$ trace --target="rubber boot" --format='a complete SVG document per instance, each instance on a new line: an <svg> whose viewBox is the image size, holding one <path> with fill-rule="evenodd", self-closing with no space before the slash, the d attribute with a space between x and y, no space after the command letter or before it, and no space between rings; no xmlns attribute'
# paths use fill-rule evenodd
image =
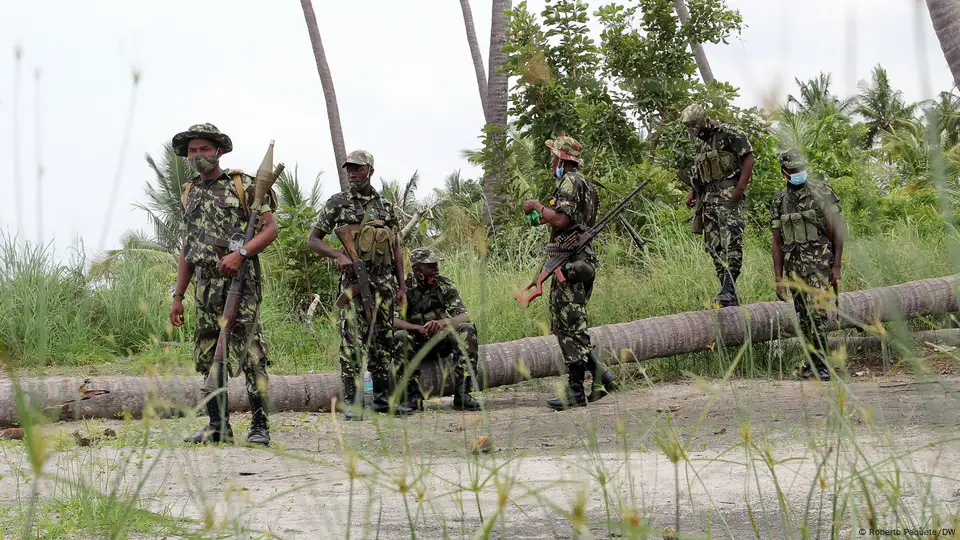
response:
<svg viewBox="0 0 960 540"><path fill-rule="evenodd" d="M735 285L736 277L725 270L719 274L721 285L721 289L717 296L713 298L713 302L717 304L722 308L739 305Z"/></svg>
<svg viewBox="0 0 960 540"><path fill-rule="evenodd" d="M585 366L581 364L569 366L568 377L568 384L564 391L564 395L553 398L547 401L547 405L551 408L558 411L575 407L583 407L587 405L587 401L584 392L584 384Z"/></svg>
<svg viewBox="0 0 960 540"><path fill-rule="evenodd" d="M390 389L389 381L387 377L379 376L373 376L373 400L372 407L375 412L386 414L392 413L397 416L408 415L414 412L403 403L398 403L391 408L389 402L389 398L392 393Z"/></svg>
<svg viewBox="0 0 960 540"><path fill-rule="evenodd" d="M348 379L344 377L344 400L342 405L345 419L349 421L359 421L363 419L363 410L365 405L364 400L364 390L357 391L357 381L352 377Z"/></svg>
<svg viewBox="0 0 960 540"><path fill-rule="evenodd" d="M454 393L453 408L457 410L466 411L477 411L481 410L481 404L471 395L472 383L471 377L467 376L463 378L458 378Z"/></svg>
<svg viewBox="0 0 960 540"><path fill-rule="evenodd" d="M823 358L817 353L812 353L809 361L804 360L800 376L801 379L810 379L816 377L821 381L826 382L830 380L830 372ZM810 367L812 362L813 368Z"/></svg>
<svg viewBox="0 0 960 540"><path fill-rule="evenodd" d="M588 372L592 373L593 377L591 392L587 397L588 402L595 402L609 394L614 392L618 387L618 378L602 363L597 360L592 351L588 356L586 368Z"/></svg>
<svg viewBox="0 0 960 540"><path fill-rule="evenodd" d="M248 394L252 415L251 427L246 440L248 444L253 444L265 446L269 446L270 440L270 436L268 424L268 418L266 408L266 403L261 393L257 392Z"/></svg>

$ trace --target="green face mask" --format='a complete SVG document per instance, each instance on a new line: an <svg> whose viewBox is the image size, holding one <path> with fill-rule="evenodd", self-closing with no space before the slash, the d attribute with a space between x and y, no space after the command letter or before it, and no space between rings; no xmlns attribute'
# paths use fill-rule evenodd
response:
<svg viewBox="0 0 960 540"><path fill-rule="evenodd" d="M199 173L204 174L210 173L216 169L218 165L218 158L202 154L197 154L191 161L193 166Z"/></svg>
<svg viewBox="0 0 960 540"><path fill-rule="evenodd" d="M370 186L371 182L368 176L366 179L360 182L351 182L350 187L351 191L359 193L365 189Z"/></svg>

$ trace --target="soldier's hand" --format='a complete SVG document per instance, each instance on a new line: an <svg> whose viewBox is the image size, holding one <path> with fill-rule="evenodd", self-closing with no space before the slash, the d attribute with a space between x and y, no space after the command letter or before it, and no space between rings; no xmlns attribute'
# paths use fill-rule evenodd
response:
<svg viewBox="0 0 960 540"><path fill-rule="evenodd" d="M341 252L337 258L337 265L341 272L346 272L352 269L353 265L349 257L345 254Z"/></svg>
<svg viewBox="0 0 960 540"><path fill-rule="evenodd" d="M425 326L421 325L415 328L415 331L425 336L429 336L429 334Z"/></svg>
<svg viewBox="0 0 960 540"><path fill-rule="evenodd" d="M533 199L529 199L524 202L523 207L523 211L524 215L528 214L535 210L538 210L542 205L539 200Z"/></svg>
<svg viewBox="0 0 960 540"><path fill-rule="evenodd" d="M841 270L839 266L831 267L829 278L830 284L835 286L839 283L841 275Z"/></svg>
<svg viewBox="0 0 960 540"><path fill-rule="evenodd" d="M689 208L693 208L696 204L696 198L693 192L694 191L690 191L687 198L686 205Z"/></svg>
<svg viewBox="0 0 960 540"><path fill-rule="evenodd" d="M396 304L396 308L402 311L403 308L406 302L406 289L402 287L397 290Z"/></svg>
<svg viewBox="0 0 960 540"><path fill-rule="evenodd" d="M776 285L776 294L777 298L781 301L786 301L786 295L788 288L787 284L780 280L777 280Z"/></svg>
<svg viewBox="0 0 960 540"><path fill-rule="evenodd" d="M222 258L219 263L219 271L226 276L232 276L236 273L243 261L243 257L237 252L233 252Z"/></svg>
<svg viewBox="0 0 960 540"><path fill-rule="evenodd" d="M170 312L170 318L171 324L175 327L179 327L183 325L183 309L182 300L179 298L175 298L172 305Z"/></svg>
<svg viewBox="0 0 960 540"><path fill-rule="evenodd" d="M443 320L434 320L426 323L424 327L428 335L433 335L442 330L445 325Z"/></svg>

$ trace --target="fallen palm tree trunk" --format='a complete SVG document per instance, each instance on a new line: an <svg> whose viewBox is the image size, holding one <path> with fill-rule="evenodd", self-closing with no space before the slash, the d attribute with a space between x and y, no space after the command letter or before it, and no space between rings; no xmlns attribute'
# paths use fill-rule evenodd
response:
<svg viewBox="0 0 960 540"><path fill-rule="evenodd" d="M784 302L762 302L740 307L690 312L592 328L590 332L601 359L609 363L626 363L739 345L794 336L795 315L792 304ZM52 419L109 418L130 415L169 416L196 405L200 397L201 377L101 377L81 378L59 377L21 379L23 389L28 392L28 402L43 409ZM830 329L858 327L884 321L902 320L958 311L957 288L960 284L960 275L911 282L893 286L841 294L839 323L831 316ZM556 339L547 335L481 346L482 385L487 388L513 384L528 379L554 376L560 373L562 358ZM269 392L272 411L308 411L329 410L331 402L342 390L339 374L270 376ZM422 386L426 394L452 394L451 366L426 363L422 366ZM12 381L0 381L0 426L17 425L18 417ZM248 408L242 377L229 382L229 409L242 412Z"/></svg>

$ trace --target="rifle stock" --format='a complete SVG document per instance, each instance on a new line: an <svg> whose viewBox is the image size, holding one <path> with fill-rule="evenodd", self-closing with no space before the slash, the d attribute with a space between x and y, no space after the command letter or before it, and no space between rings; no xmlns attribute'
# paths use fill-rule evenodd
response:
<svg viewBox="0 0 960 540"><path fill-rule="evenodd" d="M225 360L229 346L231 333L235 325L249 260L245 258L232 278L225 303L223 313L219 319L220 331L210 371L202 387L202 392L207 395L218 389L225 380L223 376L225 369ZM274 142L272 139L257 173L254 199L254 203L251 207L243 237L243 244L248 243L254 236L260 220L260 209L263 199L285 167L282 163L273 168L273 150Z"/></svg>

